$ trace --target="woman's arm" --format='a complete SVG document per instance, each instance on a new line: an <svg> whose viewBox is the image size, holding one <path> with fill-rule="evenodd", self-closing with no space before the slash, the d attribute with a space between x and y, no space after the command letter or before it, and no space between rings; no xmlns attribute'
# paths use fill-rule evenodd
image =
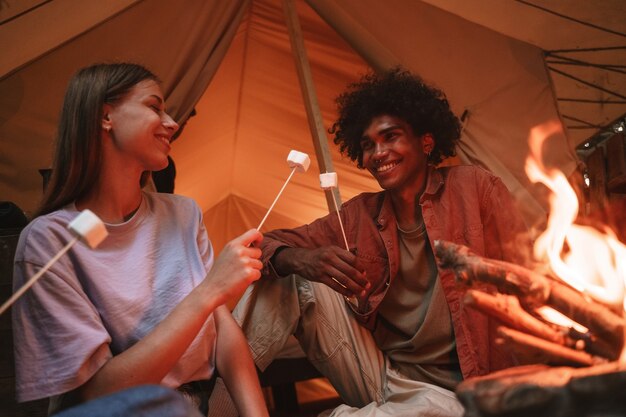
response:
<svg viewBox="0 0 626 417"><path fill-rule="evenodd" d="M268 413L264 398L260 387L255 366L251 356L247 342L241 330L226 307L221 305L214 313L217 332L217 341L216 356L217 368L230 394L239 413L243 417L267 417Z"/></svg>
<svg viewBox="0 0 626 417"><path fill-rule="evenodd" d="M170 371L187 349L201 329L210 314L218 307L231 298L241 294L249 284L260 277L260 249L247 247L253 242L261 239L260 232L251 230L228 243L203 281L178 304L163 321L158 324L150 333L130 348L112 358L103 366L84 384L78 388L78 393L82 399L86 400L129 387L144 384L158 384Z"/></svg>

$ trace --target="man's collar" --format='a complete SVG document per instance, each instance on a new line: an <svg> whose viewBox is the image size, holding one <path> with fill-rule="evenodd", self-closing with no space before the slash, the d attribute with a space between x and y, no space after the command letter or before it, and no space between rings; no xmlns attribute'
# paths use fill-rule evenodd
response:
<svg viewBox="0 0 626 417"><path fill-rule="evenodd" d="M443 176L440 170L433 166L429 166L426 186L422 195L419 199L420 203L428 196L435 195L440 191L444 184ZM377 222L380 228L383 228L391 222L395 222L395 213L393 209L390 192L384 190L384 197L380 212L377 217Z"/></svg>
<svg viewBox="0 0 626 417"><path fill-rule="evenodd" d="M420 203L425 197L425 196L437 194L444 185L443 175L442 175L440 170L433 166L429 166L428 175L426 186L424 191L420 199Z"/></svg>
<svg viewBox="0 0 626 417"><path fill-rule="evenodd" d="M379 229L383 229L391 222L395 223L395 212L394 212L390 194L388 191L384 191L384 197L380 212L379 213L377 218L377 222Z"/></svg>

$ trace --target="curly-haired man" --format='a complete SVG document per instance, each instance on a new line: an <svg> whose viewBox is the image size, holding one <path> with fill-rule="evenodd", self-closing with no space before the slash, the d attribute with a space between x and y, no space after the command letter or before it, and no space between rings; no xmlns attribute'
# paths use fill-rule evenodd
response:
<svg viewBox="0 0 626 417"><path fill-rule="evenodd" d="M340 211L350 249L346 250L335 213L304 226L266 233L263 243L264 279L245 295L234 313L242 323L258 367L264 369L282 348L288 335L295 334L309 359L331 382L346 403L332 411L332 416L420 415L457 416L464 412L453 391L460 380L513 365L513 359L494 344L493 325L485 315L464 307L461 301L463 294L448 271L438 269L432 250L434 240L447 240L466 245L482 256L521 263L518 234L524 236L526 228L501 180L482 169L473 166L435 167L445 158L453 155L460 136L460 122L450 109L444 94L410 73L398 68L382 74L369 74L338 97L339 118L330 130L337 145L360 167L368 170L384 191L360 194L343 205Z"/></svg>

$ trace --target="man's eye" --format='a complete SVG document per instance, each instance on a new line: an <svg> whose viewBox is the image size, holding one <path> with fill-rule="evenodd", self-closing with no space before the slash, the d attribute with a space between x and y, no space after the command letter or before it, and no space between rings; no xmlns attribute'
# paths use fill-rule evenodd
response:
<svg viewBox="0 0 626 417"><path fill-rule="evenodd" d="M391 140L397 137L398 136L397 132L387 132L384 136L385 140Z"/></svg>
<svg viewBox="0 0 626 417"><path fill-rule="evenodd" d="M150 106L155 112L160 113L161 111L160 107L157 105L152 105Z"/></svg>
<svg viewBox="0 0 626 417"><path fill-rule="evenodd" d="M371 141L365 141L361 142L361 149L363 150L367 150L371 149L373 145Z"/></svg>

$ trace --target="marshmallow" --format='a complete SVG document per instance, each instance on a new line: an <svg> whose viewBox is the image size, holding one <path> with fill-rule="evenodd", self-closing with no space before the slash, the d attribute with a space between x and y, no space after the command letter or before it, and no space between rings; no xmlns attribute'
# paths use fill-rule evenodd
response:
<svg viewBox="0 0 626 417"><path fill-rule="evenodd" d="M322 189L327 190L332 188L336 188L338 183L337 176L338 175L334 172L329 172L325 173L321 173L319 177L320 181L320 185Z"/></svg>
<svg viewBox="0 0 626 417"><path fill-rule="evenodd" d="M306 172L310 165L310 159L308 154L294 150L291 150L287 158L287 161L290 168L295 168L299 172Z"/></svg>
<svg viewBox="0 0 626 417"><path fill-rule="evenodd" d="M96 214L85 208L67 227L70 231L77 236L92 249L95 249L108 235L106 227Z"/></svg>

